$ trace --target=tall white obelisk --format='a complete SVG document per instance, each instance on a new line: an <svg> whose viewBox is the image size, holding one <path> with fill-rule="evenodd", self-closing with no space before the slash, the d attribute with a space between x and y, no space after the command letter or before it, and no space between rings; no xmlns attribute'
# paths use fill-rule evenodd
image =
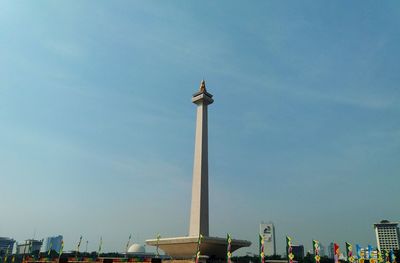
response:
<svg viewBox="0 0 400 263"><path fill-rule="evenodd" d="M199 236L200 234L204 236L209 236L209 211L208 188L208 115L207 111L208 105L213 103L212 95L206 91L205 82L206 81L202 80L199 92L195 93L192 98L192 102L197 105L196 131L195 138L194 162L193 171L192 195L190 219L189 236Z"/></svg>
<svg viewBox="0 0 400 263"><path fill-rule="evenodd" d="M192 260L194 255L198 252L199 247L201 251L201 255L205 255L213 258L222 259L226 258L227 246L226 237L209 237L209 210L208 187L208 121L207 106L213 103L212 95L206 91L204 79L201 83L199 91L193 95L192 100L197 106L196 132L195 137L195 144L191 208L190 219L189 236L151 239L146 240L146 244L160 248L168 255L176 259L188 259ZM231 252L243 247L251 246L251 242L244 240L233 239L231 243ZM201 241L201 246L199 240L200 233L204 237Z"/></svg>

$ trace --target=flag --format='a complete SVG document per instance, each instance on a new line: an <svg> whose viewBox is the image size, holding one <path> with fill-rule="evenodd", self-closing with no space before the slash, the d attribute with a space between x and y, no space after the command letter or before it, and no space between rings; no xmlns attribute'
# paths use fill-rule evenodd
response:
<svg viewBox="0 0 400 263"><path fill-rule="evenodd" d="M363 263L364 261L364 259L361 254L361 249L360 245L356 244L356 251L358 263Z"/></svg>
<svg viewBox="0 0 400 263"><path fill-rule="evenodd" d="M129 245L131 240L131 236L132 237L130 233L128 240L128 241L126 245L126 254L128 251Z"/></svg>
<svg viewBox="0 0 400 263"><path fill-rule="evenodd" d="M339 263L339 254L340 256L339 245L336 243L334 243L334 261L335 263Z"/></svg>
<svg viewBox="0 0 400 263"><path fill-rule="evenodd" d="M259 247L260 259L260 263L265 263L265 258L264 247L265 243L264 236L260 234L259 236L259 240L260 244Z"/></svg>
<svg viewBox="0 0 400 263"><path fill-rule="evenodd" d="M76 261L79 253L79 251L82 239L82 235L81 234L79 241L77 245L76 256L75 254L76 259Z"/></svg>
<svg viewBox="0 0 400 263"><path fill-rule="evenodd" d="M396 257L392 248L390 251L390 262L392 263L396 263Z"/></svg>
<svg viewBox="0 0 400 263"><path fill-rule="evenodd" d="M52 247L52 242L51 240L49 247L47 255L50 256L51 251Z"/></svg>
<svg viewBox="0 0 400 263"><path fill-rule="evenodd" d="M378 259L377 257L379 263L384 263L384 259L381 251L379 250L377 251L377 255Z"/></svg>
<svg viewBox="0 0 400 263"><path fill-rule="evenodd" d="M197 247L196 258L195 263L198 263L200 255L200 249L201 241L203 238L203 237L200 233L199 235Z"/></svg>
<svg viewBox="0 0 400 263"><path fill-rule="evenodd" d="M161 235L159 234L157 234L157 242L156 249L157 257L159 257L159 241L161 237Z"/></svg>
<svg viewBox="0 0 400 263"><path fill-rule="evenodd" d="M368 245L368 259L371 259L372 257L372 246L370 245Z"/></svg>
<svg viewBox="0 0 400 263"><path fill-rule="evenodd" d="M4 263L7 263L8 255L10 247L10 246L9 244L5 252Z"/></svg>
<svg viewBox="0 0 400 263"><path fill-rule="evenodd" d="M352 263L356 260L355 259L353 255L352 246L350 243L346 242L345 243L346 247L346 251L347 261L351 263Z"/></svg>
<svg viewBox="0 0 400 263"><path fill-rule="evenodd" d="M374 260L372 253L373 255L373 249L371 245L368 245L368 259L370 263L376 263L375 258Z"/></svg>
<svg viewBox="0 0 400 263"><path fill-rule="evenodd" d="M385 255L386 263L390 263L390 255L388 250L383 250L385 251Z"/></svg>
<svg viewBox="0 0 400 263"><path fill-rule="evenodd" d="M99 246L98 251L97 255L98 253L98 257L99 256L101 252L102 246L103 240L102 242L102 237L100 237Z"/></svg>
<svg viewBox="0 0 400 263"><path fill-rule="evenodd" d="M227 263L231 263L231 255L232 257L231 250L231 244L232 240L230 234L227 234Z"/></svg>
<svg viewBox="0 0 400 263"><path fill-rule="evenodd" d="M291 238L288 236L286 236L286 243L287 249L288 261L289 263L293 263L294 258L294 254L292 252L292 247Z"/></svg>
<svg viewBox="0 0 400 263"><path fill-rule="evenodd" d="M61 241L61 244L59 252L59 262L61 257L61 256L63 252L64 244L63 238Z"/></svg>
<svg viewBox="0 0 400 263"><path fill-rule="evenodd" d="M77 247L77 251L78 253L81 245L82 238L82 236L81 234Z"/></svg>
<svg viewBox="0 0 400 263"><path fill-rule="evenodd" d="M319 241L315 240L312 240L313 244L313 249L315 261L315 263L319 263L320 261L320 250Z"/></svg>

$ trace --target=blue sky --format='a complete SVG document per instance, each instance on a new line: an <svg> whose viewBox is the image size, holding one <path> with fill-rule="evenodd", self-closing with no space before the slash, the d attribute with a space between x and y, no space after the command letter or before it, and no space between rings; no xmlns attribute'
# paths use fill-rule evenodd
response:
<svg viewBox="0 0 400 263"><path fill-rule="evenodd" d="M188 230L195 122L195 107L190 100L203 77L216 102L209 107L210 235L225 236L228 231L236 238L257 241L258 223L271 220L276 224L278 252L284 251L284 235L291 235L295 243L303 243L310 250L313 237L323 243L348 241L375 245L372 224L382 219L399 220L400 146L400 51L400 2L393 1L255 1L250 4L237 1L63 1L1 1L0 7L0 157L1 203L0 236L10 236L20 241L27 238L63 234L67 249L73 249L81 234L89 241L89 250L96 250L99 237L103 236L104 250L122 251L130 232L135 242L141 243L159 233L164 237L186 235ZM256 252L257 244L242 250Z"/></svg>

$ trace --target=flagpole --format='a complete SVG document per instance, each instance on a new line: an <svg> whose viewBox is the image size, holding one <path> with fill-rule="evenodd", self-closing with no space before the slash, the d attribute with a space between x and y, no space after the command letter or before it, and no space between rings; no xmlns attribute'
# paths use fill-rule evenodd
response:
<svg viewBox="0 0 400 263"><path fill-rule="evenodd" d="M231 244L232 240L230 234L227 234L227 263L231 263L231 255L232 257L231 250Z"/></svg>
<svg viewBox="0 0 400 263"><path fill-rule="evenodd" d="M200 247L201 241L203 237L202 234L199 234L198 242L197 247L196 258L195 263L198 263L200 255Z"/></svg>
<svg viewBox="0 0 400 263"><path fill-rule="evenodd" d="M259 235L259 243L260 241L259 247L260 259L260 263L264 263L265 261L264 245L265 243L264 236L260 234Z"/></svg>
<svg viewBox="0 0 400 263"><path fill-rule="evenodd" d="M60 261L61 256L63 252L64 244L63 238L61 241L61 245L59 253L58 262L59 263Z"/></svg>
<svg viewBox="0 0 400 263"><path fill-rule="evenodd" d="M157 238L156 251L156 256L158 259L159 255L159 242L161 235L159 234L157 234Z"/></svg>
<svg viewBox="0 0 400 263"><path fill-rule="evenodd" d="M127 254L128 252L129 246L131 239L132 235L130 233L127 244L126 245L125 254L125 258L127 258Z"/></svg>
<svg viewBox="0 0 400 263"><path fill-rule="evenodd" d="M77 262L78 258L79 250L81 243L82 239L82 235L81 234L77 247L76 256L75 257Z"/></svg>
<svg viewBox="0 0 400 263"><path fill-rule="evenodd" d="M102 237L100 237L99 248L98 249L97 258L99 258L101 252L102 246L102 241L103 243Z"/></svg>

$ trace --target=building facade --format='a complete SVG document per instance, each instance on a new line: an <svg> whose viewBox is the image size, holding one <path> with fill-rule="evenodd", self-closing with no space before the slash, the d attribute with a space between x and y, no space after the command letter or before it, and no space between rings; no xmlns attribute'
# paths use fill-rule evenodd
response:
<svg viewBox="0 0 400 263"><path fill-rule="evenodd" d="M328 258L333 259L334 257L334 244L335 243L331 242L328 247Z"/></svg>
<svg viewBox="0 0 400 263"><path fill-rule="evenodd" d="M16 254L27 254L40 251L43 243L43 241L36 240L32 239L29 239L24 242L25 243L17 244Z"/></svg>
<svg viewBox="0 0 400 263"><path fill-rule="evenodd" d="M400 248L400 234L397 222L390 222L386 220L383 220L379 223L374 224L374 228L376 237L377 246L378 250L382 251L383 250L399 250Z"/></svg>
<svg viewBox="0 0 400 263"><path fill-rule="evenodd" d="M324 245L320 243L319 242L320 251L319 249L319 254L321 257L326 256L326 249Z"/></svg>
<svg viewBox="0 0 400 263"><path fill-rule="evenodd" d="M6 253L7 250L10 255L12 253L14 246L15 240L14 240L10 238L4 237L0 237L0 254L2 255Z"/></svg>
<svg viewBox="0 0 400 263"><path fill-rule="evenodd" d="M275 231L274 224L270 222L271 223L266 223L262 222L260 225L260 235L263 236L265 244L264 247L264 252L266 256L276 255L276 248L275 235Z"/></svg>
<svg viewBox="0 0 400 263"><path fill-rule="evenodd" d="M61 245L63 238L62 234L57 236L49 237L46 240L45 251L53 250L57 252L59 252L61 249Z"/></svg>
<svg viewBox="0 0 400 263"><path fill-rule="evenodd" d="M302 245L292 245L292 252L294 255L294 260L304 259L304 246Z"/></svg>

